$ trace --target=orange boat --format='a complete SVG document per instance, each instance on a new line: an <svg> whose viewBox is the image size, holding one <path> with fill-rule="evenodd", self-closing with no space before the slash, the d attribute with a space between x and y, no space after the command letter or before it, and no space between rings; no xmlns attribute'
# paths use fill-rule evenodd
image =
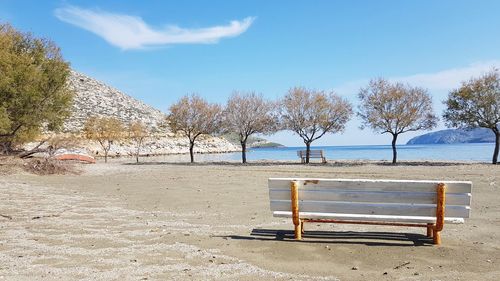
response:
<svg viewBox="0 0 500 281"><path fill-rule="evenodd" d="M84 162L88 163L92 163L92 164L96 163L95 159L92 157L87 155L73 154L63 154L55 156L55 159L60 160L72 160Z"/></svg>

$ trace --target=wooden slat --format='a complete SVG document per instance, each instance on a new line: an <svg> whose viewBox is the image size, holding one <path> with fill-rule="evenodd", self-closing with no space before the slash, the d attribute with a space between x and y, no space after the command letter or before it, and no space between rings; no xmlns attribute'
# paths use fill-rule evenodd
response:
<svg viewBox="0 0 500 281"><path fill-rule="evenodd" d="M371 191L397 191L420 192L435 192L437 183L445 183L447 188L447 193L471 193L472 189L472 183L468 181L424 181L402 180L380 180L358 179L321 179L299 178L294 179L290 178L269 178L269 189L284 189L289 188L291 180L298 180L301 184L301 189L318 190L332 190Z"/></svg>
<svg viewBox="0 0 500 281"><path fill-rule="evenodd" d="M421 223L436 223L436 217L412 216L403 216L371 215L349 214L316 213L312 212L299 212L301 218L314 219L341 219L346 220L369 221L398 222ZM459 224L464 223L464 219L455 217L446 217L444 222L448 223ZM279 217L283 217L288 218L292 217L292 213L284 211L275 211L272 216Z"/></svg>
<svg viewBox="0 0 500 281"><path fill-rule="evenodd" d="M360 202L385 203L436 204L437 200L436 192L396 192L374 191L350 191L328 190L315 190L299 189L299 199L302 200L325 201L337 201ZM446 196L446 205L459 205L470 206L471 198L471 193L448 193ZM271 200L288 200L290 197L290 189L269 189L269 196Z"/></svg>
<svg viewBox="0 0 500 281"><path fill-rule="evenodd" d="M399 215L404 216L410 214L414 216L436 216L436 205L420 204L386 204L364 203L329 201L300 201L299 203L299 211L304 212L340 213L378 215ZM470 214L470 207L466 206L459 206L453 205L451 206L447 206L445 212L446 216L468 218ZM272 211L291 211L291 207L290 200L272 200L270 203Z"/></svg>

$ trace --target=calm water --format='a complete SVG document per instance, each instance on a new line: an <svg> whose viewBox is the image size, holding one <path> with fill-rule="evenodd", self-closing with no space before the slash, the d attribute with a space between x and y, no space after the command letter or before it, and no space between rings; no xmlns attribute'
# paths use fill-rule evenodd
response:
<svg viewBox="0 0 500 281"><path fill-rule="evenodd" d="M402 145L398 146L398 160L444 160L467 161L490 162L493 153L494 143L487 143L485 144L422 145ZM390 145L366 145L364 146L321 146L311 148L313 149L323 149L328 160L392 160L392 149ZM306 148L302 147L286 147L284 148L260 148L252 149L246 153L248 161L263 160L288 160L299 161L295 151ZM241 161L241 153L237 153L211 154L195 154L195 160L200 162L207 161ZM177 161L184 162L189 160L189 155L176 155L172 156L162 156L162 160L169 161ZM318 161L316 158L311 161Z"/></svg>

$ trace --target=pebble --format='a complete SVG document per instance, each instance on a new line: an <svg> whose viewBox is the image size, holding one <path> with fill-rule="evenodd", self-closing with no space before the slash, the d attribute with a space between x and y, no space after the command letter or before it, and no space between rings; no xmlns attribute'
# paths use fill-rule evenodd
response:
<svg viewBox="0 0 500 281"><path fill-rule="evenodd" d="M352 270L356 270L360 269L356 266L355 266L350 269Z"/></svg>

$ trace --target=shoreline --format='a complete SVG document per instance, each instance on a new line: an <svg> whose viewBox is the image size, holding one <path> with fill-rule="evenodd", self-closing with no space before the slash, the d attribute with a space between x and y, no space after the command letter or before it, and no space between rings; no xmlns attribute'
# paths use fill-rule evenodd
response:
<svg viewBox="0 0 500 281"><path fill-rule="evenodd" d="M322 163L313 158L309 164L301 163L300 159L294 160L279 160L269 159L247 160L247 163L243 164L240 160L223 160L219 161L211 160L197 160L196 155L205 155L205 156L237 153L241 155L241 151L237 152L195 153L195 162L193 163L189 163L189 153L162 154L154 155L139 155L139 164L143 163L153 163L155 162L167 164L186 164L223 165L231 164L250 165L296 165L298 164L306 166L323 166L327 167L331 166L352 165L372 165L395 166L424 166L447 165L469 165L480 164L496 166L488 162L472 160L438 160L430 159L408 160L398 160L397 164L392 164L392 160L350 159L333 159L327 160L327 163ZM119 156L108 156L108 161L111 160L118 162L123 162L119 160L135 160L135 156L131 155L123 155ZM167 158L170 156L187 156L184 161L153 161L159 158ZM95 156L95 160L104 160L104 156Z"/></svg>

